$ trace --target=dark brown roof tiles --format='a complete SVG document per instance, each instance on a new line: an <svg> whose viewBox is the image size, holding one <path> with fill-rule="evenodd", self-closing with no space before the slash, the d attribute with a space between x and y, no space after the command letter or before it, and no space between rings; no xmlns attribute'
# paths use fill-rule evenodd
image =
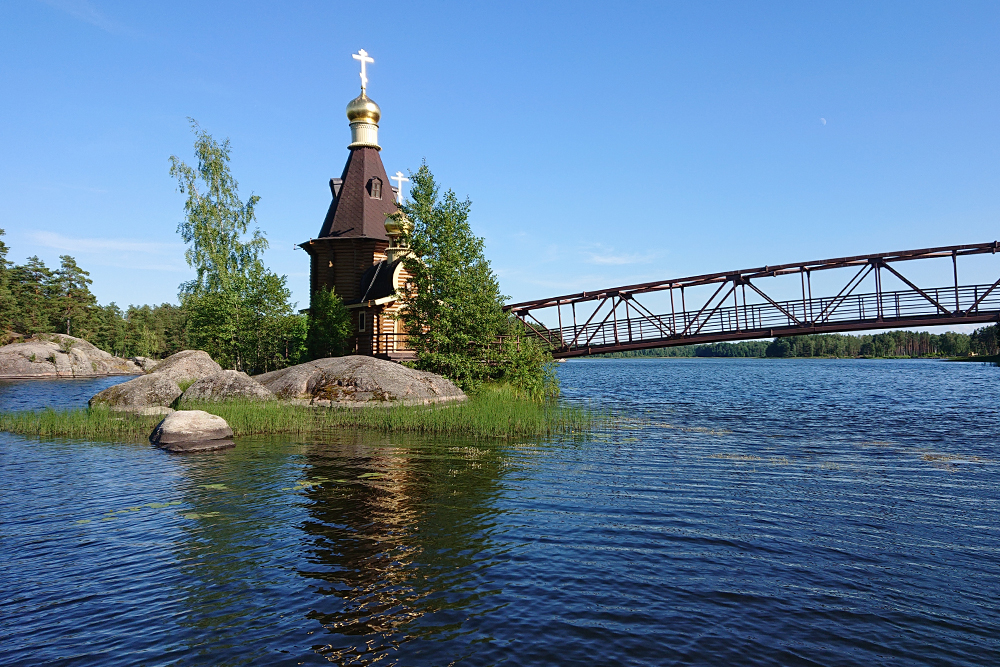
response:
<svg viewBox="0 0 1000 667"><path fill-rule="evenodd" d="M341 179L342 183L328 210L318 238L329 237L343 238L362 237L387 240L384 225L386 215L396 212L392 189L377 149L364 147L351 150ZM370 181L377 178L381 183L381 199L373 198L370 192Z"/></svg>

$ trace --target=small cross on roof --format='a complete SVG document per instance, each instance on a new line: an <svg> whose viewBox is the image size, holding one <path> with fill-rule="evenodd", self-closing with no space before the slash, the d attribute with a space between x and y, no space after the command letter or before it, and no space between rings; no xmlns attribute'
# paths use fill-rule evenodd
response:
<svg viewBox="0 0 1000 667"><path fill-rule="evenodd" d="M405 177L401 171L397 171L395 175L389 178L393 180L397 181L397 202L402 205L403 202L402 183L410 180L409 178Z"/></svg>
<svg viewBox="0 0 1000 667"><path fill-rule="evenodd" d="M360 75L361 79L361 86L363 93L365 90L367 85L368 79L366 75L366 63L374 63L374 59L370 57L364 49L360 49L357 54L352 54L353 59L360 61L361 65L361 71Z"/></svg>

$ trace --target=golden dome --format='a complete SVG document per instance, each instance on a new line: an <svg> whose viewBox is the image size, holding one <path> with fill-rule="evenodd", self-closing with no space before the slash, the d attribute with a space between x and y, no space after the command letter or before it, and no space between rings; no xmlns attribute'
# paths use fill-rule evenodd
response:
<svg viewBox="0 0 1000 667"><path fill-rule="evenodd" d="M402 210L398 210L397 212L386 217L385 228L387 235L391 238L395 238L401 236L408 236L412 233L414 226Z"/></svg>
<svg viewBox="0 0 1000 667"><path fill-rule="evenodd" d="M350 123L359 122L366 122L377 125L381 115L379 106L362 91L361 95L349 102L346 109L346 113Z"/></svg>

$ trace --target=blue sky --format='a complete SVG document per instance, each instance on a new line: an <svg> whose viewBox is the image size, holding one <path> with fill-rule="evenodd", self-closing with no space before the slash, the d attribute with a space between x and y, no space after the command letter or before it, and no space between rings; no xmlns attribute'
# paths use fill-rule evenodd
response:
<svg viewBox="0 0 1000 667"><path fill-rule="evenodd" d="M114 2L99 0L0 3L0 223L16 263L36 253L53 266L68 253L93 274L93 290L103 304L176 302L177 285L191 276L176 229L184 202L168 174L170 154L191 161L193 139L186 117L233 144L232 166L244 196L259 194L258 223L271 242L266 262L287 278L300 307L307 303L308 257L294 245L317 235L329 202L328 178L341 175L350 135L343 107L358 91L358 68L350 53L364 47L371 55L369 94L382 106L381 153L388 172L415 170L425 158L442 185L473 201L473 222L507 294L518 300L627 283L833 256L993 240L1000 237L1000 5L993 3L598 3Z"/></svg>

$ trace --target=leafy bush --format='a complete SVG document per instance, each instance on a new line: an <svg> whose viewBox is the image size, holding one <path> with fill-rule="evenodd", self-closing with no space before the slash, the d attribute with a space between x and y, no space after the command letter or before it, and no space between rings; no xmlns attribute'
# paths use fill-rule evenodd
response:
<svg viewBox="0 0 1000 667"><path fill-rule="evenodd" d="M308 332L305 345L310 359L315 359L345 355L353 332L351 319L343 300L331 288L323 287L313 293L308 318Z"/></svg>

